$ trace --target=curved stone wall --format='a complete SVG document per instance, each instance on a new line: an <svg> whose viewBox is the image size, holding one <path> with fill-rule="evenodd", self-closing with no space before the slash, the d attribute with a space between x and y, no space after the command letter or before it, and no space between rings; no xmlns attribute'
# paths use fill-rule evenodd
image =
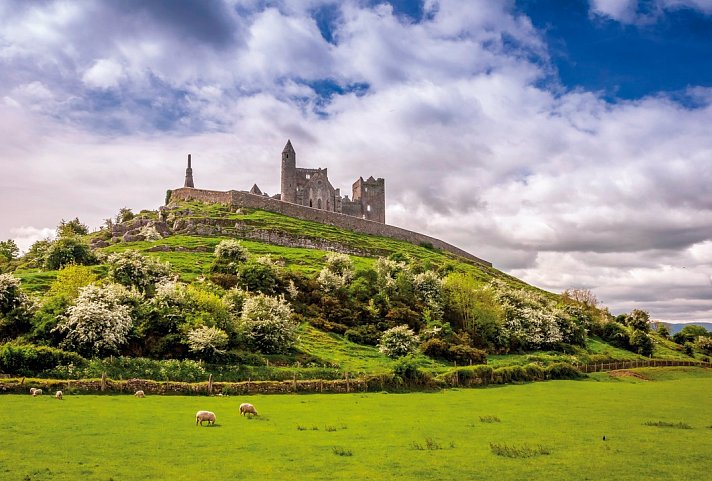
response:
<svg viewBox="0 0 712 481"><path fill-rule="evenodd" d="M209 203L221 203L234 206L265 210L304 220L317 222L361 233L386 237L409 242L417 245L428 244L466 259L489 266L492 264L448 243L436 238L397 227L339 213L311 208L241 191L232 190L225 192L188 188L179 188L171 192L170 201L183 201L196 200Z"/></svg>

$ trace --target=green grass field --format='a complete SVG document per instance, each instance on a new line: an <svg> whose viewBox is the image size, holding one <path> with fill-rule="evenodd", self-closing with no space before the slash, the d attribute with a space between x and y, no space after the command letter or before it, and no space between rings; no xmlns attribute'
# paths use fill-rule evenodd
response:
<svg viewBox="0 0 712 481"><path fill-rule="evenodd" d="M62 402L51 397L0 395L0 407L6 416L0 427L0 480L112 480L281 479L458 480L709 480L709 454L712 442L712 405L707 401L712 388L711 370L677 368L636 371L650 382L636 377L613 378L603 373L584 381L557 381L493 388L405 394L287 395L241 397L198 397L66 396ZM213 410L217 416L216 427L195 427L194 414L199 409ZM251 420L238 415L238 404L245 401L253 402L262 415ZM504 457L493 453L491 443L502 451L521 457ZM668 426L690 425L689 429Z"/></svg>

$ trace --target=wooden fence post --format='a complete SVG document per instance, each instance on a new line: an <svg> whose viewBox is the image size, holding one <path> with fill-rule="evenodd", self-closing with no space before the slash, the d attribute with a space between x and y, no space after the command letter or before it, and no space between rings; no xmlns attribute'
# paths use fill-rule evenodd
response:
<svg viewBox="0 0 712 481"><path fill-rule="evenodd" d="M296 372L296 370L293 374L293 390L296 394L297 390L297 386Z"/></svg>
<svg viewBox="0 0 712 481"><path fill-rule="evenodd" d="M350 391L350 384L349 377L349 373L348 370L345 374L346 384L346 392L349 393Z"/></svg>
<svg viewBox="0 0 712 481"><path fill-rule="evenodd" d="M208 394L211 395L212 395L213 389L213 375L211 374L209 375L208 384Z"/></svg>
<svg viewBox="0 0 712 481"><path fill-rule="evenodd" d="M101 391L105 391L106 385L106 372L103 372L101 378L101 384L100 389Z"/></svg>

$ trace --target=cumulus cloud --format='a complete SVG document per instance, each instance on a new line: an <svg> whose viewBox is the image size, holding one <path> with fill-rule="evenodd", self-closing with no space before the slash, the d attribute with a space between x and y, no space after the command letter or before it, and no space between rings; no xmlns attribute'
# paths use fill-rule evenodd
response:
<svg viewBox="0 0 712 481"><path fill-rule="evenodd" d="M405 17L388 4L320 0L269 2L231 0L197 9L197 3L185 2L173 13L170 2L125 2L126 9L102 2L84 2L81 10L61 2L49 2L41 9L25 2L0 5L0 64L8 74L0 78L0 137L6 153L0 184L0 203L13 206L0 219L0 238L12 236L26 244L62 219L78 217L95 228L125 205L136 210L160 206L166 189L182 185L186 155L192 153L196 186L221 190L250 188L255 181L264 192L278 193L280 151L290 137L302 167L328 167L332 183L344 193L358 176L386 177L387 222L444 239L535 285L557 292L573 287L590 288L616 312L647 307L654 318L673 320L709 320L712 264L712 164L708 163L712 147L707 128L712 120L712 89L690 86L697 105L690 109L662 94L634 101L611 103L588 91L567 91L558 85L541 32L508 2L448 0L427 0L421 18ZM638 14L637 2L604 2L592 2L592 10L619 19ZM18 230L30 224L36 231Z"/></svg>

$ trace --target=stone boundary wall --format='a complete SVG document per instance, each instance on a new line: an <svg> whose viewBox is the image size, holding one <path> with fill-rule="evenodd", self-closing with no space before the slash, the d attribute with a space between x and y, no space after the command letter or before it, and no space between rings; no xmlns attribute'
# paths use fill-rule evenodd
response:
<svg viewBox="0 0 712 481"><path fill-rule="evenodd" d="M225 192L188 188L180 188L171 191L170 201L185 201L196 200L209 203L220 203L237 207L260 209L285 215L303 220L317 222L357 232L391 238L417 244L429 244L434 247L475 262L491 267L492 264L448 243L436 238L397 227L339 213L326 211L281 201L267 197L234 190Z"/></svg>

